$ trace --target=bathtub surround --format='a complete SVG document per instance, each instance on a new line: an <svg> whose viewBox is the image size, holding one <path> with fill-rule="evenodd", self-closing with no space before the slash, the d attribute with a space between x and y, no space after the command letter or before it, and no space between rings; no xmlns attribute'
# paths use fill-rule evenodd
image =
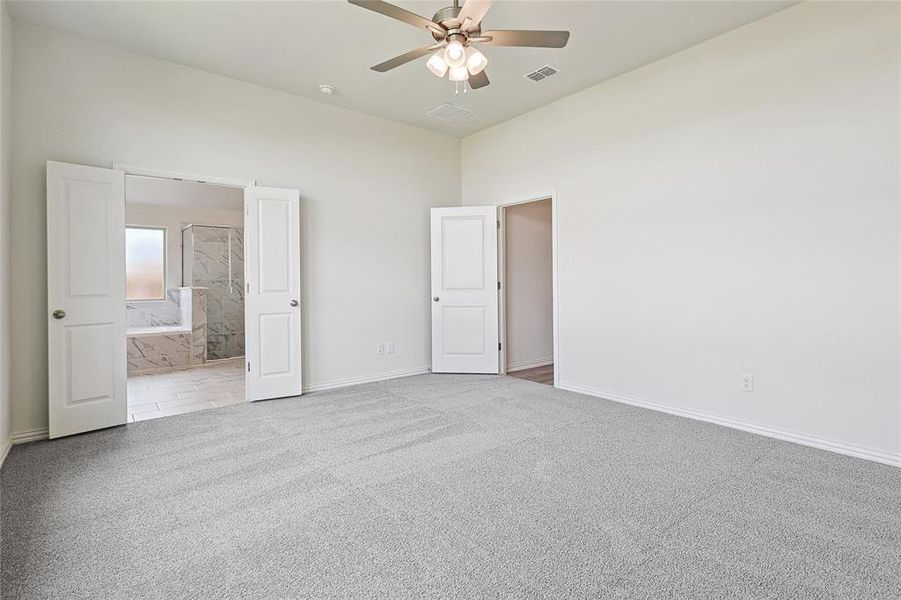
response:
<svg viewBox="0 0 901 600"><path fill-rule="evenodd" d="M207 359L214 360L243 356L245 343L244 320L244 261L243 228L205 225L190 225L182 231L183 240L182 267L184 285L207 287Z"/></svg>
<svg viewBox="0 0 901 600"><path fill-rule="evenodd" d="M206 362L207 330L206 307L206 289L183 287L176 290L170 290L166 301L158 302L128 303L126 312L128 325L127 336L127 362L129 375L152 372L156 372L202 365Z"/></svg>

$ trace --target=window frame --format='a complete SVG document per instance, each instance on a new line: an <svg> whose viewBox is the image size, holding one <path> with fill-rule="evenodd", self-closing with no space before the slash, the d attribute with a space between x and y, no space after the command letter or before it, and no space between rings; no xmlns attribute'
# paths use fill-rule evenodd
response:
<svg viewBox="0 0 901 600"><path fill-rule="evenodd" d="M166 226L138 225L126 224L125 229L127 238L127 231L130 229L153 230L162 232L163 236L162 259L163 263L162 284L162 298L144 298L136 299L128 297L128 290L127 283L128 279L127 260L125 266L126 294L126 302L143 303L165 302L167 298L168 266L168 232Z"/></svg>

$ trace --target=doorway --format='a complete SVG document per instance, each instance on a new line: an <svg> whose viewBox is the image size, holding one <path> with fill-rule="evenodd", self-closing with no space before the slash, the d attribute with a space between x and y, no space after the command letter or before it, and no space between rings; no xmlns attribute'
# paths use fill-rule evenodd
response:
<svg viewBox="0 0 901 600"><path fill-rule="evenodd" d="M138 167L107 168L47 161L47 202L48 386L49 438L55 438L137 421L136 399L142 395L149 412L172 414L187 412L201 392L215 392L217 400L204 400L206 409L227 403L299 396L302 392L300 272L300 198L298 189L261 187L250 181L192 176ZM238 224L176 218L161 224L138 218L135 211L126 219L126 176L132 189L139 178L168 185L177 182L228 187L241 196ZM206 296L192 275L187 286L182 261L171 256L183 252L185 229L195 244L200 236L223 247L219 259L203 267L224 272L208 287L231 288L223 300L243 301L243 345L239 338L240 311L225 312L223 326L231 318L232 329L222 340L206 329L211 341L219 340L230 370L214 374L210 356L215 354L202 331L195 337L195 326L206 320ZM199 365L207 371L181 376L190 389L173 390L172 384L129 383L129 366L134 376L168 375ZM231 255L242 240L244 274L222 264L236 265L238 257Z"/></svg>
<svg viewBox="0 0 901 600"><path fill-rule="evenodd" d="M245 401L244 229L243 188L194 181L126 174L125 179L126 226L125 230L127 399L129 423L235 404Z"/></svg>
<svg viewBox="0 0 901 600"><path fill-rule="evenodd" d="M548 198L499 206L499 264L501 331L501 371L510 376L552 386L555 380L554 347L554 229L553 200Z"/></svg>

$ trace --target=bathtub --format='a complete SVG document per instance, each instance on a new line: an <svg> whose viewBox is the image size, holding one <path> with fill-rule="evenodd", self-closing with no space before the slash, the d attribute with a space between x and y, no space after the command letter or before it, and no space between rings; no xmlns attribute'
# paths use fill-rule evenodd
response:
<svg viewBox="0 0 901 600"><path fill-rule="evenodd" d="M192 350L192 328L178 325L173 326L131 327L127 328L127 370L129 375L147 372L151 372L190 367L193 363Z"/></svg>

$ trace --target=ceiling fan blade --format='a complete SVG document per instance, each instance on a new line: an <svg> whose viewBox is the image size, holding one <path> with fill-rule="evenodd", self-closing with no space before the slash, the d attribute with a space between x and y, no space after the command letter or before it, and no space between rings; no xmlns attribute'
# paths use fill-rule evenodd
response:
<svg viewBox="0 0 901 600"><path fill-rule="evenodd" d="M428 54L433 50L437 49L441 44L436 45L424 46L410 51L371 67L371 70L379 72L385 72Z"/></svg>
<svg viewBox="0 0 901 600"><path fill-rule="evenodd" d="M384 15L412 25L418 28L423 28L445 36L446 32L442 26L426 18L381 0L348 0L349 3Z"/></svg>
<svg viewBox="0 0 901 600"><path fill-rule="evenodd" d="M475 75L470 76L468 83L472 89L478 89L487 86L490 82L484 69Z"/></svg>
<svg viewBox="0 0 901 600"><path fill-rule="evenodd" d="M461 26L465 26L465 30L469 31L477 29L480 23L490 8L492 3L491 0L466 0L461 10L456 19L458 20Z"/></svg>
<svg viewBox="0 0 901 600"><path fill-rule="evenodd" d="M489 41L480 42L486 45L493 46L543 47L554 48L561 48L566 46L570 35L569 31L516 30L515 30L497 30L482 32L481 36L493 38Z"/></svg>

